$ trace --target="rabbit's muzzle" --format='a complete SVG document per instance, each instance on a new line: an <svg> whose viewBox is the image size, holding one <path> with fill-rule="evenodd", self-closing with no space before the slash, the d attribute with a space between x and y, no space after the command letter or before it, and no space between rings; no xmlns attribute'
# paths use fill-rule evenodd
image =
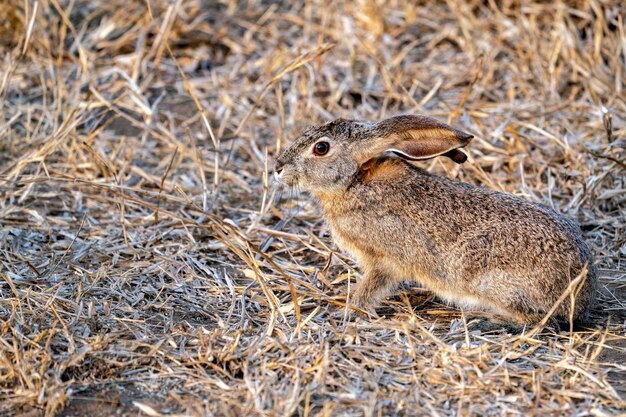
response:
<svg viewBox="0 0 626 417"><path fill-rule="evenodd" d="M283 174L284 164L281 160L277 160L274 166L274 176L277 181L281 181L282 176Z"/></svg>
<svg viewBox="0 0 626 417"><path fill-rule="evenodd" d="M279 158L276 162L274 166L274 178L280 183L289 187L293 187L298 182L297 177L297 170L295 170L292 164L285 163L283 159Z"/></svg>

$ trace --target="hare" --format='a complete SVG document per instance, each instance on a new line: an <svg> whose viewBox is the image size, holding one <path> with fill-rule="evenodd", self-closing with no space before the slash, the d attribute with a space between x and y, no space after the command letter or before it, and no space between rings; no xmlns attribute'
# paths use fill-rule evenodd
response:
<svg viewBox="0 0 626 417"><path fill-rule="evenodd" d="M537 323L553 310L552 320L559 322L585 322L594 297L597 278L592 254L576 224L548 207L508 194L431 174L415 166L411 162L445 155L460 164L468 158L459 148L466 146L473 136L424 115L403 115L389 118L377 123L339 119L326 124L307 128L278 158L275 165L275 175L283 184L308 191L319 200L336 244L356 260L364 276L351 297L355 307L370 313L402 281L417 281L443 300L462 307L490 312L507 323L523 326ZM571 297L565 294L571 282L580 276L579 285L569 289Z"/></svg>

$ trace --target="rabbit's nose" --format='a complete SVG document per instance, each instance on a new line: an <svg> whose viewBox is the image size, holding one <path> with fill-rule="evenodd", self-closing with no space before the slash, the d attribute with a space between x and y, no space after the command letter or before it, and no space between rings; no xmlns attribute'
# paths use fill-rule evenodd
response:
<svg viewBox="0 0 626 417"><path fill-rule="evenodd" d="M274 168L274 176L276 180L280 180L283 170L283 164L279 161L277 161Z"/></svg>

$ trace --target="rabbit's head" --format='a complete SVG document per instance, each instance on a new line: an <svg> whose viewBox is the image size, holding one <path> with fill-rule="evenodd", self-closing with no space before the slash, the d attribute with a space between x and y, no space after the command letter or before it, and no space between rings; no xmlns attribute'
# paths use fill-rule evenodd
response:
<svg viewBox="0 0 626 417"><path fill-rule="evenodd" d="M465 133L427 116L417 115L407 115L394 117L375 123L339 119L323 125L310 127L304 130L278 158L275 165L275 175L286 185L300 188L314 193L319 192L326 193L345 190L354 180L363 165L370 160L385 156L397 157L409 160L422 160L444 155L459 163L465 162L467 156L457 149L466 146L473 136Z"/></svg>

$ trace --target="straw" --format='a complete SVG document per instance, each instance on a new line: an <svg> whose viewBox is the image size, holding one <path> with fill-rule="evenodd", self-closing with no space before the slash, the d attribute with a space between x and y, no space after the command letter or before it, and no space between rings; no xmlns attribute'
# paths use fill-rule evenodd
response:
<svg viewBox="0 0 626 417"><path fill-rule="evenodd" d="M626 412L626 58L625 6L620 1L556 2L455 2L361 1L229 2L205 1L7 1L3 3L0 36L0 415L84 416L135 415L221 416L542 415L613 415ZM579 222L600 266L600 292L592 328L558 333L537 327L522 335L471 330L478 314L442 304L429 291L407 284L384 302L375 318L341 319L347 296L361 276L353 261L334 246L317 205L304 193L276 188L271 179L272 159L304 126L342 117L375 121L390 115L420 111L473 134L468 163L458 166L444 158L420 164L434 173L509 192L550 206Z"/></svg>

